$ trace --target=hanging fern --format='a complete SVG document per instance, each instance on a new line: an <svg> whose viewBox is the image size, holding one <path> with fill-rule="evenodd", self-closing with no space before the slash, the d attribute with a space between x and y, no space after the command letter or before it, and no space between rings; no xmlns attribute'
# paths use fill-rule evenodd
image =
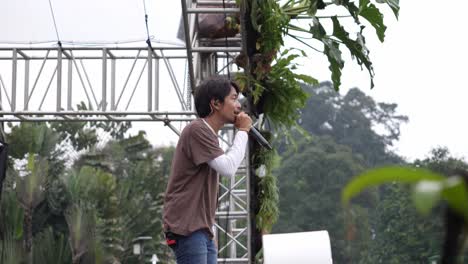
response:
<svg viewBox="0 0 468 264"><path fill-rule="evenodd" d="M260 208L258 213L256 216L257 227L264 232L270 232L273 225L277 220L279 215L279 210L278 206L279 202L279 192L276 181L276 177L272 173L273 169L279 165L279 156L275 150L267 150L263 148L259 148L253 157L253 162L255 165L257 172L256 174L260 176L258 200L259 198Z"/></svg>

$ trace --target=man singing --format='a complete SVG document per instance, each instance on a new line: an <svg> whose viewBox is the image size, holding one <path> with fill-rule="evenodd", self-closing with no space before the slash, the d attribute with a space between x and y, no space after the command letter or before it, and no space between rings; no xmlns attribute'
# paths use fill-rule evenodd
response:
<svg viewBox="0 0 468 264"><path fill-rule="evenodd" d="M239 89L236 84L227 79L219 78L213 78L203 82L195 91L195 106L199 118L187 125L182 132L173 157L171 173L165 195L163 218L164 230L166 234L167 243L174 251L178 264L192 263L197 264L210 264L217 263L217 249L213 240L214 236L213 229L217 204L217 199L219 176L233 177L244 157L249 131L252 124L251 118L241 110L241 106L238 100ZM232 146L226 153L220 148L217 133L226 124L233 124L238 129Z"/></svg>

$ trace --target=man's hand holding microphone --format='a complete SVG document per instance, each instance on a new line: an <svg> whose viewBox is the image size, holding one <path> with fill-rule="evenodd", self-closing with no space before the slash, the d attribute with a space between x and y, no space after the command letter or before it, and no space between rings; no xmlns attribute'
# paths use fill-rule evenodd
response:
<svg viewBox="0 0 468 264"><path fill-rule="evenodd" d="M262 146L272 151L272 147L268 142L255 127L252 126L252 119L244 112L240 112L236 117L235 124L234 122L235 127L242 131L246 131L251 136Z"/></svg>
<svg viewBox="0 0 468 264"><path fill-rule="evenodd" d="M244 112L240 112L236 117L234 125L237 129L242 131L249 132L252 126L252 119Z"/></svg>

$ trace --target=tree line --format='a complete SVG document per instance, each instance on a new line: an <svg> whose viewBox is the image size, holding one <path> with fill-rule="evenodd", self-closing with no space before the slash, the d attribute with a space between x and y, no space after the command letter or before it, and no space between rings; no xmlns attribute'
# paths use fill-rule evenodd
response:
<svg viewBox="0 0 468 264"><path fill-rule="evenodd" d="M161 215L164 190L169 173L173 147L156 148L152 146L143 132L132 136L126 132L131 127L129 123L92 123L76 122L50 123L24 123L14 126L10 124L11 128L5 139L8 144L7 172L3 184L0 213L0 262L12 264L21 263L79 264L90 263L141 263L142 258L148 260L154 253L166 264L170 253L168 248L163 246ZM143 243L143 255L134 255L133 250L134 244ZM108 139L103 143L98 134L103 135ZM143 236L147 240L137 241Z"/></svg>
<svg viewBox="0 0 468 264"><path fill-rule="evenodd" d="M11 126L4 139L8 144L7 174L3 182L0 206L0 263L137 263L155 253L162 263L169 263L171 251L164 245L161 220L162 202L174 147L152 147L143 131L134 136L128 133L130 123L78 122L55 123L22 123ZM425 157L410 163L392 151L392 146L399 138L401 125L409 119L398 113L396 104L376 102L357 88L350 89L345 95L338 94L328 81L315 86L304 85L303 89L311 95L305 108L301 110L298 122L312 137L304 138L302 133L293 133L295 145L279 139L275 143L281 158L280 166L273 172L277 179L280 195L278 222L273 227L272 233L329 230L334 263L426 263L439 257L441 251L444 232L441 205L431 217L423 217L414 210L408 185L390 184L367 191L355 199L350 212L343 210L340 200L342 188L352 177L370 168L393 164L423 167L447 175L455 168L468 168L464 160L453 157L446 148L436 148ZM147 256L133 255L133 247L138 237L152 237L143 244ZM105 135L107 141L101 141L97 134Z"/></svg>
<svg viewBox="0 0 468 264"><path fill-rule="evenodd" d="M443 205L438 206L429 218L417 213L411 200L410 187L395 183L368 190L355 199L350 212L343 208L341 202L341 192L346 183L354 176L372 168L389 165L404 165L425 168L449 176L457 168L468 168L466 161L452 156L447 148L441 147L433 149L426 157L409 162L392 151L392 146L399 138L401 125L408 121L408 117L397 112L397 104L376 102L357 88L353 88L343 95L335 92L330 83L324 82L317 86L303 86L311 96L306 107L301 111L300 125L310 133L312 139L306 139L297 134L297 148L280 148L282 158L281 165L275 172L278 179L280 198L280 214L278 222L273 229L274 233L328 230L330 236L334 263L431 263L440 259L444 238Z"/></svg>

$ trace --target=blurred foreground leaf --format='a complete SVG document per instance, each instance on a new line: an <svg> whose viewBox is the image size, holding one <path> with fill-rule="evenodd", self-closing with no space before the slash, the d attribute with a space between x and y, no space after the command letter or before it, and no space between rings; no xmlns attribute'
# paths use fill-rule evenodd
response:
<svg viewBox="0 0 468 264"><path fill-rule="evenodd" d="M367 188L380 185L386 183L398 182L409 183L415 183L423 180L438 181L445 179L445 177L441 175L425 169L406 167L400 167L394 166L392 167L386 167L374 169L366 172L352 179L345 187L342 192L342 200L343 204L347 204L355 196Z"/></svg>

